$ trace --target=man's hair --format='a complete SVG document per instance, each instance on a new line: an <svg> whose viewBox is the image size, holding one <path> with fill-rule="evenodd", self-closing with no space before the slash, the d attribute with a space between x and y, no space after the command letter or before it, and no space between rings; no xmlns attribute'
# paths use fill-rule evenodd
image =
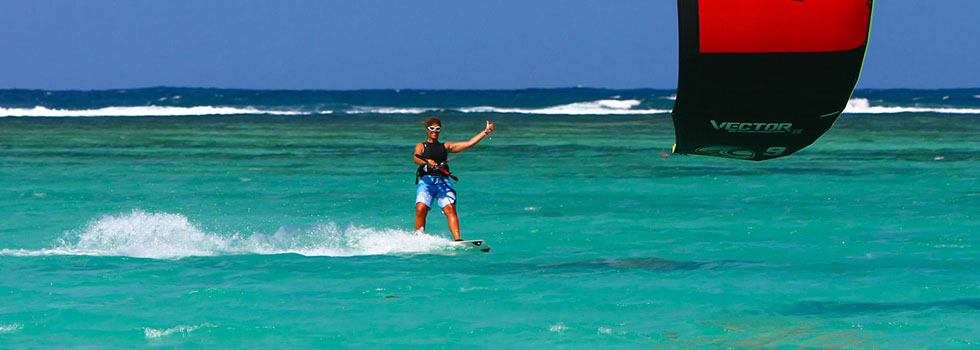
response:
<svg viewBox="0 0 980 350"><path fill-rule="evenodd" d="M440 124L441 126L441 122L440 119L433 117L432 117L425 120L424 123L426 127L436 124Z"/></svg>

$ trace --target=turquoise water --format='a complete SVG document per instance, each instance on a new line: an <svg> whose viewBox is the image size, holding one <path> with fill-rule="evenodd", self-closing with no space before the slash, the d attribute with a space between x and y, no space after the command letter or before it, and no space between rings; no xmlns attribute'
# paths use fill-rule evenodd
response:
<svg viewBox="0 0 980 350"><path fill-rule="evenodd" d="M433 210L427 235L413 235L414 168L410 153L423 134L418 110L383 111L377 108L366 113L160 117L0 118L0 348L271 348L664 348L713 349L722 348L971 348L980 344L980 253L980 130L976 114L923 112L847 114L817 143L793 156L759 163L700 157L665 156L674 140L668 113L576 115L441 110L444 141L465 140L482 129L486 118L498 124L493 137L454 159L463 238L484 238L493 248L487 254L454 248L443 215ZM975 109L971 104L914 106L895 102L915 93L902 90L877 103L877 91L865 92L872 107ZM480 101L451 107L548 108L551 102L496 104L511 97L477 96ZM581 98L548 91L557 105L630 97L619 91ZM626 108L669 109L670 100L652 97ZM381 107L423 108L408 102L391 102ZM297 110L292 107L247 104L270 110Z"/></svg>

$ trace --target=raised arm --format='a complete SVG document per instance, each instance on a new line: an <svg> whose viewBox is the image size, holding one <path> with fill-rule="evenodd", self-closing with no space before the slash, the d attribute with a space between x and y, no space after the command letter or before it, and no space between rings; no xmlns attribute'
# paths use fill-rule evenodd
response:
<svg viewBox="0 0 980 350"><path fill-rule="evenodd" d="M485 129L473 137L469 140L464 142L446 142L445 145L448 153L456 153L461 152L475 145L481 141L485 137L489 135L494 129L494 124L487 120Z"/></svg>

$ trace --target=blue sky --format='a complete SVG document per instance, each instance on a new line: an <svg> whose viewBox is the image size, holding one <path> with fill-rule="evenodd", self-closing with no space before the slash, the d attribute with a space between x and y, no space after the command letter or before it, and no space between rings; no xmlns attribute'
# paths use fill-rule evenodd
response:
<svg viewBox="0 0 980 350"><path fill-rule="evenodd" d="M677 76L676 2L672 0L560 0L546 1L394 0L252 1L248 0L148 1L4 1L0 6L0 88L65 89L99 89L168 86L274 89L362 89L366 88L499 89L532 87L675 88ZM937 88L980 87L980 0L878 0L876 6L870 48L859 88Z"/></svg>

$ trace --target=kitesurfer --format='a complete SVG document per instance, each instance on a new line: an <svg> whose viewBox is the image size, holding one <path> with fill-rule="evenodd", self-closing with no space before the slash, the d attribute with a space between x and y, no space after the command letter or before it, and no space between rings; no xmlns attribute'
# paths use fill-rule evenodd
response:
<svg viewBox="0 0 980 350"><path fill-rule="evenodd" d="M441 121L433 117L424 121L427 138L426 142L416 144L412 160L419 165L417 172L417 185L415 227L416 232L424 231L427 214L434 199L438 204L447 218L448 224L453 237L457 241L461 240L459 225L455 204L456 200L456 193L448 178L453 176L449 173L447 160L448 153L459 153L475 145L494 130L494 124L487 120L485 129L466 142L452 142L440 143Z"/></svg>

